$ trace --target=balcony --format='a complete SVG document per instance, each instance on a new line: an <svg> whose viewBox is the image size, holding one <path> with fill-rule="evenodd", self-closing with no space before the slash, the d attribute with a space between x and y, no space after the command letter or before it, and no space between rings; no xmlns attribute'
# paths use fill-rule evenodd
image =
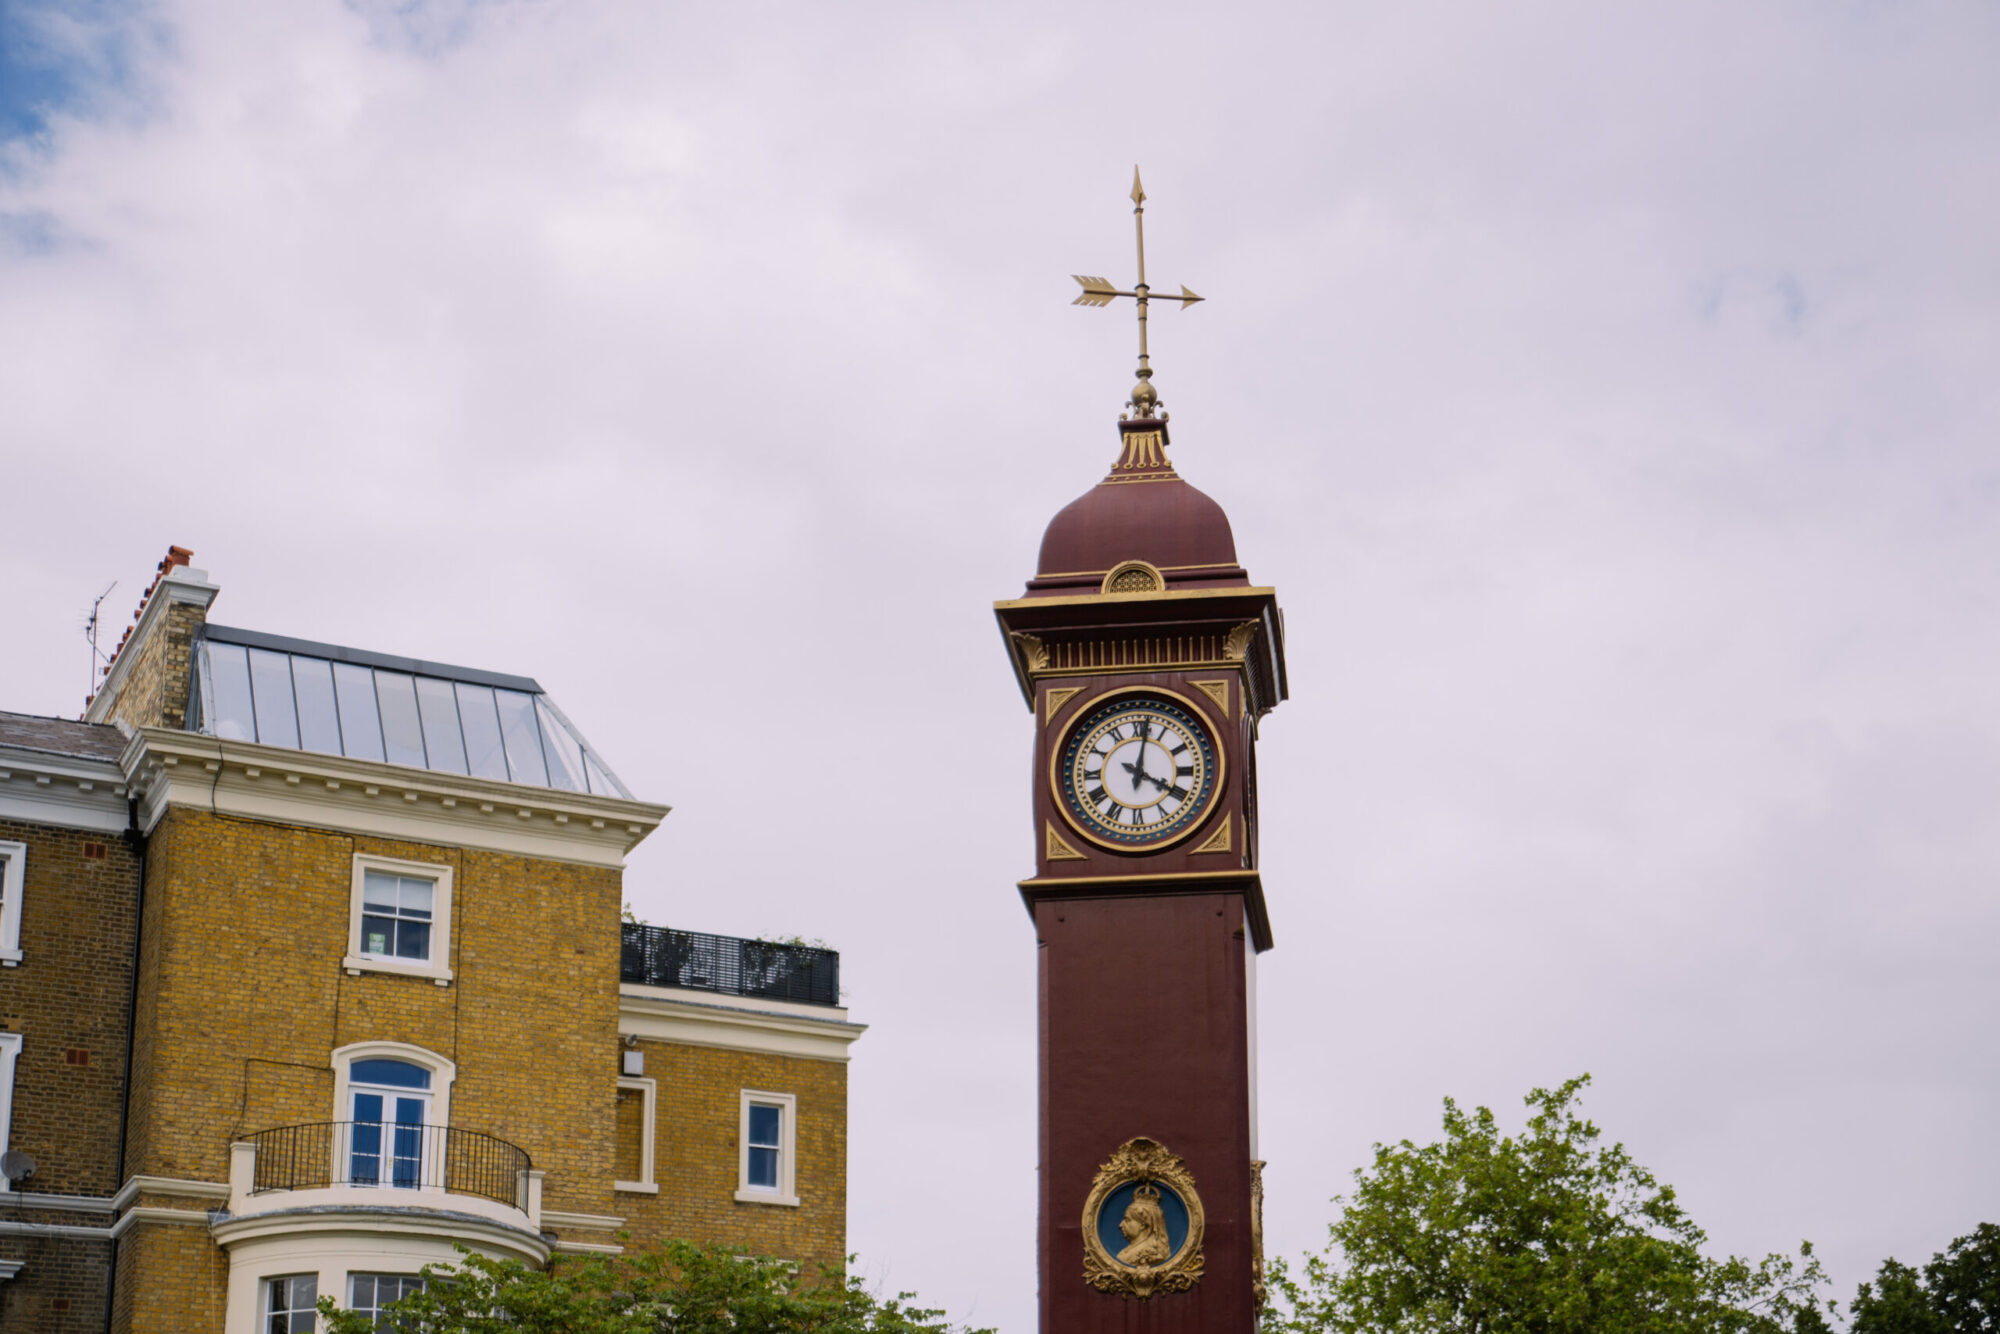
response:
<svg viewBox="0 0 2000 1334"><path fill-rule="evenodd" d="M713 992L724 995L837 1007L840 1003L837 952L828 949L704 934L628 922L622 925L621 982Z"/></svg>
<svg viewBox="0 0 2000 1334"><path fill-rule="evenodd" d="M530 1158L524 1150L496 1137L456 1127L368 1122L325 1122L268 1129L248 1137L256 1152L250 1194L330 1187L370 1187L397 1190L427 1190L476 1196L524 1211Z"/></svg>
<svg viewBox="0 0 2000 1334"><path fill-rule="evenodd" d="M541 1177L525 1150L494 1136L458 1127L377 1122L322 1122L264 1129L232 1145L230 1209L212 1224L217 1241L232 1248L239 1242L269 1242L306 1235L398 1235L445 1245L458 1240L493 1255L511 1255L539 1265L547 1257L547 1245L541 1237Z"/></svg>

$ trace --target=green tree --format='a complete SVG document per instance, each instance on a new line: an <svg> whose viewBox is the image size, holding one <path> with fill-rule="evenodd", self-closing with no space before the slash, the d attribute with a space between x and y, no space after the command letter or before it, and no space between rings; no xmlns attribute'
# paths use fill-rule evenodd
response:
<svg viewBox="0 0 2000 1334"><path fill-rule="evenodd" d="M1891 1259L1885 1261L1872 1282L1863 1282L1852 1305L1851 1334L2000 1334L2000 1226L1984 1222L1968 1235L1957 1238L1920 1271Z"/></svg>
<svg viewBox="0 0 2000 1334"><path fill-rule="evenodd" d="M913 1293L878 1299L861 1280L830 1266L813 1279L802 1278L791 1264L754 1257L741 1249L670 1242L661 1247L630 1250L623 1256L555 1256L542 1271L464 1251L455 1265L425 1267L426 1288L393 1306L394 1328L433 1334L987 1334L991 1331L957 1331L939 1311L909 1306ZM330 1297L319 1302L327 1334L371 1334L377 1328L372 1317L338 1309Z"/></svg>
<svg viewBox="0 0 2000 1334"><path fill-rule="evenodd" d="M1273 1304L1263 1319L1267 1334L1737 1334L1817 1333L1828 1328L1816 1290L1825 1280L1808 1242L1795 1257L1773 1254L1759 1263L1706 1256L1704 1235L1664 1187L1620 1145L1600 1146L1600 1131L1576 1111L1587 1076L1527 1096L1530 1113L1525 1134L1505 1137L1486 1107L1467 1113L1446 1099L1441 1143L1376 1145L1373 1167L1355 1172L1356 1188L1329 1229L1330 1245L1294 1272L1280 1260L1272 1267Z"/></svg>

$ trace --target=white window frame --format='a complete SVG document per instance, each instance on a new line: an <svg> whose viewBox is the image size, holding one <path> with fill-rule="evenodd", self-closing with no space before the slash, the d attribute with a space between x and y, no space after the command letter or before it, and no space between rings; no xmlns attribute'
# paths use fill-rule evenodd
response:
<svg viewBox="0 0 2000 1334"><path fill-rule="evenodd" d="M21 963L23 956L19 946L20 925L28 846L24 842L0 841L0 965L15 967Z"/></svg>
<svg viewBox="0 0 2000 1334"><path fill-rule="evenodd" d="M0 1032L0 1154L4 1154L11 1147L11 1117L16 1065L24 1040L22 1034ZM0 1175L0 1193L11 1193L14 1189L12 1181Z"/></svg>
<svg viewBox="0 0 2000 1334"><path fill-rule="evenodd" d="M748 1089L739 1091L739 1177L734 1199L739 1202L797 1207L801 1204L796 1193L796 1098L794 1094ZM749 1180L749 1145L750 1110L753 1105L774 1106L780 1108L779 1164L777 1188L751 1187Z"/></svg>
<svg viewBox="0 0 2000 1334"><path fill-rule="evenodd" d="M643 1106L640 1179L636 1181L614 1181L614 1190L625 1192L657 1194L660 1190L655 1177L655 1152L657 1089L657 1081L650 1077L619 1077L616 1082L618 1090L636 1090L642 1094Z"/></svg>
<svg viewBox="0 0 2000 1334"><path fill-rule="evenodd" d="M260 1291L258 1301L258 1329L267 1329L273 1312L271 1308L272 1286L275 1282L310 1278L314 1279L314 1296L316 1301L319 1294L320 1275L316 1272L308 1271L261 1276L258 1281ZM319 1323L315 1316L313 1327L317 1330ZM295 1312L297 1308L288 1308L287 1315Z"/></svg>
<svg viewBox="0 0 2000 1334"><path fill-rule="evenodd" d="M351 889L349 942L342 966L352 975L375 973L428 977L441 986L450 985L454 976L449 964L451 944L453 868L445 863L411 861L358 853L353 858ZM431 880L435 886L432 922L430 959L423 961L364 955L361 948L365 873L372 871Z"/></svg>

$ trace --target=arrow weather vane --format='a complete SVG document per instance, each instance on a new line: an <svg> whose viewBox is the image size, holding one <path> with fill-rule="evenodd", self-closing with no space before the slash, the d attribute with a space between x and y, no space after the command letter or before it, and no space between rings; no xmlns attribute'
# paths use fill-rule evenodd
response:
<svg viewBox="0 0 2000 1334"><path fill-rule="evenodd" d="M1115 297L1133 297L1136 304L1139 338L1138 384L1134 388L1128 407L1132 416L1148 420L1159 414L1160 399L1150 382L1153 373L1149 363L1147 339L1147 322L1150 290L1146 281L1143 229L1143 205L1146 197L1136 165L1130 198L1134 201L1135 226L1137 241L1138 280L1133 291L1119 290L1105 278L1098 276L1072 275L1084 290L1071 304L1086 306L1107 306ZM1182 284L1180 295L1160 298L1167 301L1179 301L1183 309L1204 299Z"/></svg>

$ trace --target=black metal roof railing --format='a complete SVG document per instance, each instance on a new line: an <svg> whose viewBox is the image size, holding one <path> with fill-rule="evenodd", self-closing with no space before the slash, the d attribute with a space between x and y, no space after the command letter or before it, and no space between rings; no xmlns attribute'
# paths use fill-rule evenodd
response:
<svg viewBox="0 0 2000 1334"><path fill-rule="evenodd" d="M839 1004L838 952L828 949L705 934L629 922L622 924L621 980L629 983L705 990L723 994L833 1006Z"/></svg>

